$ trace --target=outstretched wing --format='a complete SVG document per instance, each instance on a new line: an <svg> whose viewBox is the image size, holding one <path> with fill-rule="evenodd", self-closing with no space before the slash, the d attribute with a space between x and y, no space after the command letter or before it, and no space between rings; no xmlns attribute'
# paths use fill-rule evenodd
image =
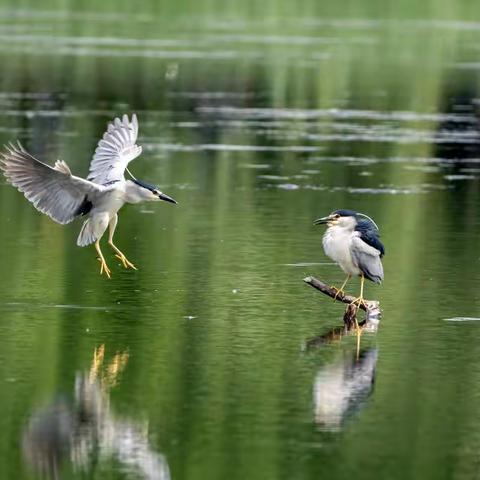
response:
<svg viewBox="0 0 480 480"><path fill-rule="evenodd" d="M141 154L142 148L135 143L138 135L138 123L136 115L134 113L130 122L127 115L123 115L122 119L116 118L108 126L108 128L99 142L92 160L89 173L88 180L101 185L108 185L124 179L124 172L129 163Z"/></svg>
<svg viewBox="0 0 480 480"><path fill-rule="evenodd" d="M70 169L64 161L57 161L54 168L41 162L27 152L19 142L17 146L11 144L5 147L7 152L1 152L0 167L8 181L14 186L41 212L46 214L58 223L63 224L69 223L77 216L88 212L99 193L105 188L78 177L72 175Z"/></svg>
<svg viewBox="0 0 480 480"><path fill-rule="evenodd" d="M380 283L383 281L383 267L381 258L385 252L384 248L378 237L378 231L370 228L360 229L357 228L356 234L352 239L350 250L353 260L358 266L358 267L367 278L373 282Z"/></svg>

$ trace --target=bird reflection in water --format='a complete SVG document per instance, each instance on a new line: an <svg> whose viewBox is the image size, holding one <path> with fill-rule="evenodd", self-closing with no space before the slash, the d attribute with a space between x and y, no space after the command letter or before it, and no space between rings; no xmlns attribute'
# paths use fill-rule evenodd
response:
<svg viewBox="0 0 480 480"><path fill-rule="evenodd" d="M360 351L358 356L356 351L344 352L342 357L334 362L324 366L318 371L315 379L313 391L315 415L315 421L321 430L332 431L341 431L347 419L359 411L365 404L373 390L378 352L378 348L371 348Z"/></svg>
<svg viewBox="0 0 480 480"><path fill-rule="evenodd" d="M108 364L104 364L104 345L95 350L90 370L76 374L73 402L61 397L45 407L39 409L32 414L23 432L23 447L24 457L37 473L45 477L56 479L62 478L61 469L66 460L70 460L73 470L82 474L91 472L93 468L103 460L116 459L123 468L139 478L150 480L170 480L169 468L164 456L152 450L148 442L148 424L140 425L132 421L118 418L111 411L109 399L109 390L116 385L119 376L128 362L128 353L117 353Z"/></svg>

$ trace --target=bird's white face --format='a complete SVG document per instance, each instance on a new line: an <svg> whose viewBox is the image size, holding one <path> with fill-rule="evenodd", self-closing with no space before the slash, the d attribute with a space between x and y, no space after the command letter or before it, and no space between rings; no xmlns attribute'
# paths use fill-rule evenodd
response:
<svg viewBox="0 0 480 480"><path fill-rule="evenodd" d="M150 201L159 200L158 195L155 195L154 192L146 188L140 187L141 188L136 187L136 193L138 196L140 201Z"/></svg>
<svg viewBox="0 0 480 480"><path fill-rule="evenodd" d="M163 193L158 190L154 190L154 191L147 190L148 194L148 200L153 201L159 201L160 199L159 194Z"/></svg>
<svg viewBox="0 0 480 480"><path fill-rule="evenodd" d="M354 231L357 222L354 216L340 216L336 221L335 219L335 224L341 228Z"/></svg>

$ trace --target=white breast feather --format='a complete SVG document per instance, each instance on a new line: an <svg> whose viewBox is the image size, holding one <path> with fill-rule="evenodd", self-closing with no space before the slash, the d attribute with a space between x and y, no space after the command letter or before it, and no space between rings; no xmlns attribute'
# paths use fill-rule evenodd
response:
<svg viewBox="0 0 480 480"><path fill-rule="evenodd" d="M350 248L352 237L352 232L349 230L335 226L328 228L323 237L322 243L326 255L328 256L340 266L344 272L350 275L360 275L361 273L360 269L356 266L350 252Z"/></svg>

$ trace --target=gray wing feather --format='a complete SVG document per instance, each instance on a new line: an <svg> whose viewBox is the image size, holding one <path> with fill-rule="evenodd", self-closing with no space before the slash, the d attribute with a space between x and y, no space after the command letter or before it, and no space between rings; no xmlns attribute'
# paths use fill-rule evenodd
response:
<svg viewBox="0 0 480 480"><path fill-rule="evenodd" d="M0 167L8 182L14 186L41 212L46 214L58 223L63 224L69 223L78 215L82 205L87 197L94 199L104 188L88 181L72 175L68 165L62 161L57 161L54 168L41 162L27 152L18 141L18 146L11 144L5 147L7 152L1 152Z"/></svg>
<svg viewBox="0 0 480 480"><path fill-rule="evenodd" d="M380 256L381 252L375 248L369 245L358 236L354 236L351 241L350 249L353 261L367 278L376 283L382 283L384 276L383 267Z"/></svg>
<svg viewBox="0 0 480 480"><path fill-rule="evenodd" d="M123 115L122 119L116 118L109 124L107 130L99 142L92 160L89 173L88 180L98 184L105 185L109 183L124 180L124 172L130 162L141 154L142 148L135 143L138 135L138 120L134 113L130 122L127 115Z"/></svg>

